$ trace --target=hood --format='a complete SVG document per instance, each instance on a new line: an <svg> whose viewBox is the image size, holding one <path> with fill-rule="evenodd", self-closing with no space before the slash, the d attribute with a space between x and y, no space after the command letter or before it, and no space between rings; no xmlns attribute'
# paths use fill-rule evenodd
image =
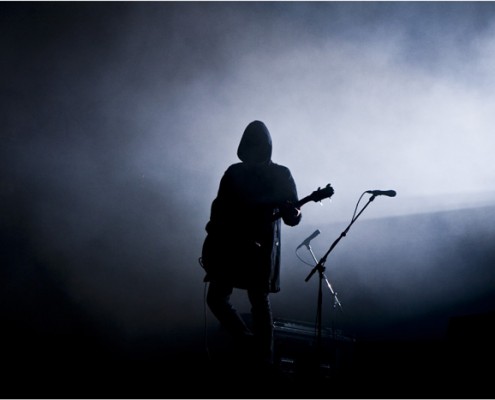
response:
<svg viewBox="0 0 495 400"><path fill-rule="evenodd" d="M264 163L271 160L272 150L272 142L270 133L264 123L256 120L250 123L245 129L238 148L237 153L240 160L247 163Z"/></svg>

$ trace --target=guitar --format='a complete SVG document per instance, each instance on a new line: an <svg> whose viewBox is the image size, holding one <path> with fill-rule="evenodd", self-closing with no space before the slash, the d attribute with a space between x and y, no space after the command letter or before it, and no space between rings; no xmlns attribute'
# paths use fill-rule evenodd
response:
<svg viewBox="0 0 495 400"><path fill-rule="evenodd" d="M205 282L209 280L208 272L211 272L211 268L218 267L219 263L215 261L216 257L222 252L224 247L223 243L210 234L208 234L205 239L202 249L202 254L199 260L200 265L207 273L204 279ZM328 184L323 188L319 188L311 193L311 194L299 200L294 204L298 209L310 201L318 202L324 199L333 197L334 190L330 184ZM273 222L282 217L282 212L279 211L273 215Z"/></svg>
<svg viewBox="0 0 495 400"><path fill-rule="evenodd" d="M334 190L330 184L327 184L323 189L319 188L311 193L311 194L301 199L295 203L295 207L299 208L311 201L318 202L324 199L333 197ZM278 212L274 214L274 221L278 219L282 216L282 212Z"/></svg>

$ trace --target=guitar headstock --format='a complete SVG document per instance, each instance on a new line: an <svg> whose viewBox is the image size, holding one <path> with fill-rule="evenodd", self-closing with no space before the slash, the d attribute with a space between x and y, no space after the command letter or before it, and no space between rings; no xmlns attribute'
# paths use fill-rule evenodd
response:
<svg viewBox="0 0 495 400"><path fill-rule="evenodd" d="M320 188L320 187L315 191L314 191L308 196L310 201L311 200L315 202L318 202L326 198L330 198L334 195L334 190L330 184L327 184L324 188Z"/></svg>

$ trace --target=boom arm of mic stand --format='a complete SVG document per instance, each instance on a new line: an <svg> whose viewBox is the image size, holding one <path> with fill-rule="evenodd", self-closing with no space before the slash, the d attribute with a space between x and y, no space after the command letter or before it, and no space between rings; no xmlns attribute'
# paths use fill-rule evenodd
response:
<svg viewBox="0 0 495 400"><path fill-rule="evenodd" d="M323 266L329 254L343 237L345 237L350 228L353 224L367 207L374 199L376 195L372 195L368 201L358 214L352 219L350 223L347 227L341 234L333 243L329 249L316 265L305 279L305 283L309 281L316 271L323 270Z"/></svg>

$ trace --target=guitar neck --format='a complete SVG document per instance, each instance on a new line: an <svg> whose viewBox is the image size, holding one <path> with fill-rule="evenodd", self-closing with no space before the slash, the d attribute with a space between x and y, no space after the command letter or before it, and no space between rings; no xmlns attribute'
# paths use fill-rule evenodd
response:
<svg viewBox="0 0 495 400"><path fill-rule="evenodd" d="M299 208L310 201L320 201L325 198L330 198L334 194L334 190L329 183L324 189L319 188L309 195L297 201L295 204L296 207ZM273 217L274 222L282 216L282 212L276 212Z"/></svg>
<svg viewBox="0 0 495 400"><path fill-rule="evenodd" d="M296 203L296 207L299 208L306 204L307 203L312 200L312 196L310 195L309 195L301 199L297 202Z"/></svg>
<svg viewBox="0 0 495 400"><path fill-rule="evenodd" d="M295 204L296 207L299 208L301 207L310 201L311 201L311 195L307 196L302 199L298 200ZM273 217L273 221L275 221L280 218L282 217L282 213L280 211L276 213L275 213Z"/></svg>

